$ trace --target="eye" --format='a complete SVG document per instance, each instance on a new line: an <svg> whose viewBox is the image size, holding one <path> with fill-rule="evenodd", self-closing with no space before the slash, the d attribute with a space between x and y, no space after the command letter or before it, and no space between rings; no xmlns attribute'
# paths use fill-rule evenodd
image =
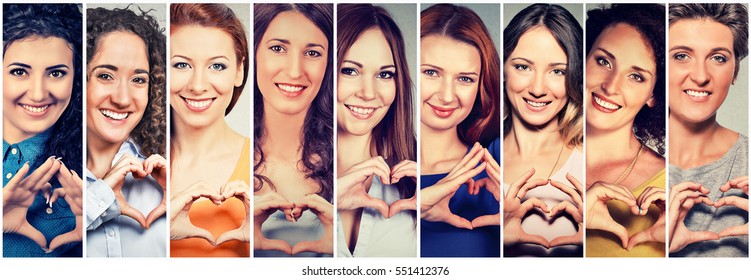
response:
<svg viewBox="0 0 751 280"><path fill-rule="evenodd" d="M461 82L464 83L474 83L475 81L474 79L466 76L461 76L457 79Z"/></svg>
<svg viewBox="0 0 751 280"><path fill-rule="evenodd" d="M286 49L283 46L279 45L274 45L269 48L270 50L276 53L286 53Z"/></svg>
<svg viewBox="0 0 751 280"><path fill-rule="evenodd" d="M183 62L178 62L173 64L173 68L182 70L184 69L188 69L192 67L187 63Z"/></svg>
<svg viewBox="0 0 751 280"><path fill-rule="evenodd" d="M142 77L135 77L130 81L136 84L147 84L148 82L148 80L146 78Z"/></svg>
<svg viewBox="0 0 751 280"><path fill-rule="evenodd" d="M529 66L530 65L520 64L515 64L514 67L516 70L525 71L529 71L531 70Z"/></svg>
<svg viewBox="0 0 751 280"><path fill-rule="evenodd" d="M673 55L673 59L675 59L677 61L685 61L689 59L690 57L685 53L677 53Z"/></svg>
<svg viewBox="0 0 751 280"><path fill-rule="evenodd" d="M561 76L565 76L566 72L565 70L561 69L554 69L550 72L553 73L554 75Z"/></svg>
<svg viewBox="0 0 751 280"><path fill-rule="evenodd" d="M438 71L431 69L427 69L423 71L424 74L431 77L437 77L439 75Z"/></svg>
<svg viewBox="0 0 751 280"><path fill-rule="evenodd" d="M633 73L635 74L629 74L631 75L627 76L635 81L639 82L643 82L644 80L643 76L642 76L639 74Z"/></svg>
<svg viewBox="0 0 751 280"><path fill-rule="evenodd" d="M219 63L214 63L209 66L209 69L216 71L222 71L228 68L227 67L225 64Z"/></svg>
<svg viewBox="0 0 751 280"><path fill-rule="evenodd" d="M612 67L611 63L607 59L600 57L596 58L597 65L603 66L609 69L613 68Z"/></svg>
<svg viewBox="0 0 751 280"><path fill-rule="evenodd" d="M67 71L61 70L53 70L49 72L48 76L54 78L61 78L67 75Z"/></svg>
<svg viewBox="0 0 751 280"><path fill-rule="evenodd" d="M307 50L309 51L305 51L304 55L306 56L313 57L320 57L321 55L321 53L315 50Z"/></svg>
<svg viewBox="0 0 751 280"><path fill-rule="evenodd" d="M347 76L355 76L359 75L358 71L356 69L348 67L347 67L340 69L340 73Z"/></svg>
<svg viewBox="0 0 751 280"><path fill-rule="evenodd" d="M14 68L9 71L9 74L13 76L19 77L28 76L28 73L26 69L20 68Z"/></svg>
<svg viewBox="0 0 751 280"><path fill-rule="evenodd" d="M727 58L725 56L721 55L715 55L710 58L710 59L717 62L721 64L725 64L727 62Z"/></svg>
<svg viewBox="0 0 751 280"><path fill-rule="evenodd" d="M377 77L381 79L392 79L395 75L395 73L391 71L383 71L379 73Z"/></svg>
<svg viewBox="0 0 751 280"><path fill-rule="evenodd" d="M111 75L107 73L101 73L96 75L97 79L104 80L114 80L114 77Z"/></svg>

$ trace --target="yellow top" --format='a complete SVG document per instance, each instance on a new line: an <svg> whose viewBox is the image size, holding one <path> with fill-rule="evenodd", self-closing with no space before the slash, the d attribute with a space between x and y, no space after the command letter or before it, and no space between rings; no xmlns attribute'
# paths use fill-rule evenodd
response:
<svg viewBox="0 0 751 280"><path fill-rule="evenodd" d="M189 217L192 223L197 227L207 229L217 239L222 233L239 228L244 220L246 214L244 204L239 199L231 198L224 202L221 206L217 206L209 200L202 200L194 203L189 212ZM214 247L204 239L200 238L189 238L180 240L172 240L170 243L170 255L173 257L250 257L250 243L238 241L237 240L226 242L219 246ZM239 180L245 181L250 186L250 139L246 137L240 158L228 182Z"/></svg>
<svg viewBox="0 0 751 280"><path fill-rule="evenodd" d="M587 230L586 235L586 257L665 257L665 242L649 242L636 245L630 252L622 247L620 239L615 235L609 232L597 230ZM646 215L642 216L634 216L626 205L622 202L616 200L612 200L606 203L610 213L614 220L622 225L628 230L629 237L652 226L659 217L659 209L656 205L651 205ZM633 190L632 193L636 198L649 186L665 189L666 183L666 170L663 169L651 178Z"/></svg>

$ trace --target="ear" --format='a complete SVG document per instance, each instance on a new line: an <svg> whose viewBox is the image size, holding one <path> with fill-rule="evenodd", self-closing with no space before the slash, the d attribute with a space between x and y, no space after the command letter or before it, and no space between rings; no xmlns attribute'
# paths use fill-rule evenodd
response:
<svg viewBox="0 0 751 280"><path fill-rule="evenodd" d="M241 86L243 82L244 72L245 58L243 57L238 65L238 69L235 80L234 85L236 87L237 87Z"/></svg>
<svg viewBox="0 0 751 280"><path fill-rule="evenodd" d="M656 100L654 96L654 93L652 93L652 94L648 100L646 104L649 108L654 108L654 105L655 107L657 101Z"/></svg>

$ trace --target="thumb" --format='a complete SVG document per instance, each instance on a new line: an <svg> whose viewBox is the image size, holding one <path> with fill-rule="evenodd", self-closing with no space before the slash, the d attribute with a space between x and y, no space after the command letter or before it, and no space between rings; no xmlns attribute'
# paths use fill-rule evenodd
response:
<svg viewBox="0 0 751 280"><path fill-rule="evenodd" d="M216 240L212 234L208 231L206 229L200 228L194 226L188 233L189 237L202 238L206 240L213 246L217 246Z"/></svg>
<svg viewBox="0 0 751 280"><path fill-rule="evenodd" d="M125 205L122 205L121 214L125 216L129 217L133 219L140 224L143 228L147 228L146 224L146 220L141 212L127 204L123 204Z"/></svg>
<svg viewBox="0 0 751 280"><path fill-rule="evenodd" d="M614 221L610 221L605 228L605 230L614 234L621 240L622 246L623 248L627 248L629 239L627 230L621 225L617 223Z"/></svg>
<svg viewBox="0 0 751 280"><path fill-rule="evenodd" d="M389 210L389 218L392 217L398 213L405 210L416 210L416 200L414 199L400 199L390 205Z"/></svg>
<svg viewBox="0 0 751 280"><path fill-rule="evenodd" d="M268 239L264 238L261 242L260 250L277 250L288 254L292 254L293 251L291 246L286 242L281 240L273 239Z"/></svg>
<svg viewBox="0 0 751 280"><path fill-rule="evenodd" d="M49 248L48 252L52 252L53 251L62 245L74 242L81 241L82 237L76 232L78 231L72 231L58 236L53 239L50 244L50 248Z"/></svg>
<svg viewBox="0 0 751 280"><path fill-rule="evenodd" d="M651 241L653 241L651 234L647 232L649 231L642 231L635 234L631 237L630 237L628 241L628 245L626 249L630 251L632 248L639 244Z"/></svg>
<svg viewBox="0 0 751 280"><path fill-rule="evenodd" d="M303 241L298 243L291 249L292 255L295 255L302 252L317 252L317 250L319 246L319 242L317 241Z"/></svg>
<svg viewBox="0 0 751 280"><path fill-rule="evenodd" d="M383 217L388 217L389 211L389 207L386 203L385 201L368 196L367 200L365 202L365 206L371 208L372 208L380 212Z"/></svg>
<svg viewBox="0 0 751 280"><path fill-rule="evenodd" d="M47 241L44 235L30 224L26 220L23 225L18 229L17 233L30 239L39 245L41 248L46 250L47 246Z"/></svg>
<svg viewBox="0 0 751 280"><path fill-rule="evenodd" d="M448 216L445 222L455 227L469 229L469 230L473 229L472 223L467 220L466 219L461 217L454 214L450 214L449 218Z"/></svg>
<svg viewBox="0 0 751 280"><path fill-rule="evenodd" d="M471 223L472 227L475 228L487 226L500 225L500 215L496 214L497 215L486 215L480 216L474 219Z"/></svg>
<svg viewBox="0 0 751 280"><path fill-rule="evenodd" d="M235 229L224 233L217 238L216 241L216 246L218 246L226 242L234 240L238 240L242 241L243 232L239 229Z"/></svg>
<svg viewBox="0 0 751 280"><path fill-rule="evenodd" d="M145 227L146 229L150 228L151 224L166 213L166 205L163 200L163 202L150 212L146 218L145 223Z"/></svg>

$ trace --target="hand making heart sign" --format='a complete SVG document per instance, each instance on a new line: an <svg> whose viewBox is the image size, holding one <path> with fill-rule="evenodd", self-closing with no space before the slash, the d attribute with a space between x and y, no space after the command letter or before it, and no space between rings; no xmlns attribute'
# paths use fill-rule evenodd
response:
<svg viewBox="0 0 751 280"><path fill-rule="evenodd" d="M341 210L352 210L366 207L375 209L380 212L383 217L389 218L401 211L406 210L416 210L416 195L409 198L396 201L389 206L385 201L371 197L366 190L371 186L374 175L378 177L384 185L396 184L401 178L408 177L416 178L417 173L415 161L405 160L390 168L386 162L382 157L378 156L369 159L353 166L346 171L342 176L337 179L337 208Z"/></svg>
<svg viewBox="0 0 751 280"><path fill-rule="evenodd" d="M60 159L52 156L27 177L30 167L28 162L22 166L3 189L3 232L16 233L27 237L35 242L45 251L50 252L62 245L82 240L82 181L76 172L67 169ZM47 241L44 235L30 224L26 218L29 207L33 204L34 198L40 190L50 205L61 197L65 199L76 219L76 226L74 230L55 237L50 243L47 250ZM54 190L50 195L51 185L48 181L55 175L62 187Z"/></svg>
<svg viewBox="0 0 751 280"><path fill-rule="evenodd" d="M260 196L254 203L254 250L278 250L293 255L303 252L311 252L327 254L333 254L333 205L322 197L316 194L308 194L300 200L295 202L291 202L275 192L272 191ZM319 240L311 241L302 241L292 246L284 240L266 238L262 232L262 225L272 214L281 209L289 222L297 222L303 211L310 211L316 215L321 222L324 229L324 234Z"/></svg>
<svg viewBox="0 0 751 280"><path fill-rule="evenodd" d="M470 194L477 194L480 187L486 187L498 200L500 197L499 180L500 168L494 158L479 143L475 143L470 150L454 167L445 177L432 186L420 190L421 199L420 200L421 218L427 221L447 223L455 227L469 229L474 229L473 223L480 226L495 224L500 224L500 218L497 214L481 216L471 222L451 212L449 208L449 201L460 187L466 183ZM475 182L473 178L485 170L492 178Z"/></svg>
<svg viewBox="0 0 751 280"><path fill-rule="evenodd" d="M143 228L148 229L152 223L166 213L166 188L167 166L166 159L161 156L156 154L152 155L142 162L141 160L131 155L126 154L120 158L104 176L103 180L107 185L111 187L115 195L115 198L121 208L121 215L132 218L140 224ZM155 208L145 217L139 210L129 206L122 192L123 185L126 177L130 172L135 178L140 179L150 175L154 178L162 189L164 195L160 204Z"/></svg>
<svg viewBox="0 0 751 280"><path fill-rule="evenodd" d="M737 196L725 196L714 202L706 196L711 192L707 188L699 184L692 182L683 182L671 187L669 209L670 223L669 234L670 238L669 251L673 253L681 250L690 244L703 241L713 240L717 240L723 237L748 235L748 224L739 225L726 228L717 233L709 231L692 231L687 228L684 222L686 216L693 206L697 204L704 204L718 208L725 206L734 206L748 212L748 199ZM749 187L747 176L743 176L730 180L719 188L720 192L726 192L732 189L738 189L743 191L747 196Z"/></svg>

